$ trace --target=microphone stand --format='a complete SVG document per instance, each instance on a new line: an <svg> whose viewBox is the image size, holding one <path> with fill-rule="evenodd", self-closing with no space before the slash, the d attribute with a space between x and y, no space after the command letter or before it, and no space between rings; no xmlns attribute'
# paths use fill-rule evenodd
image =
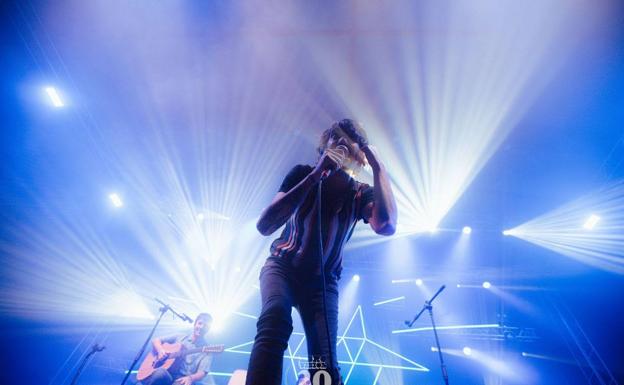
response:
<svg viewBox="0 0 624 385"><path fill-rule="evenodd" d="M105 346L99 346L97 343L92 346L91 350L88 354L83 357L82 361L73 378L72 377L71 385L75 385L81 373L90 357L97 352L104 350Z"/></svg>
<svg viewBox="0 0 624 385"><path fill-rule="evenodd" d="M173 310L171 306L161 301L157 298L154 299L162 305L159 310L160 314L143 345L128 369L124 378L121 383L121 385L124 385L130 376L132 371L142 356L151 340L161 320L166 312L170 311L176 316L184 321L192 322L186 314L182 315Z"/></svg>
<svg viewBox="0 0 624 385"><path fill-rule="evenodd" d="M449 385L448 373L444 361L440 345L436 327L433 315L433 310L432 303L437 296L445 289L445 284L438 289L431 299L425 302L422 308L418 314L414 318L411 322L406 319L405 323L410 329L416 321L422 314L426 310L429 312L435 339L437 350L439 354L439 358L443 377L445 385Z"/></svg>

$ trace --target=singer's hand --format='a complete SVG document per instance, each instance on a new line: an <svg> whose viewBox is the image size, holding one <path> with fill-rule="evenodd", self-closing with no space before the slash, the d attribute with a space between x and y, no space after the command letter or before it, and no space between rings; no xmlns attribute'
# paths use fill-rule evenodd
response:
<svg viewBox="0 0 624 385"><path fill-rule="evenodd" d="M168 357L168 353L162 350L158 350L160 351L157 351L157 360L160 361L166 360Z"/></svg>
<svg viewBox="0 0 624 385"><path fill-rule="evenodd" d="M380 162L377 150L374 146L368 145L366 145L366 146L362 148L362 153L363 151L365 155L368 163L374 171L379 170L381 166L381 162Z"/></svg>
<svg viewBox="0 0 624 385"><path fill-rule="evenodd" d="M337 170L341 167L345 157L345 153L344 150L326 149L321 157L312 173L316 176L316 179L320 179L323 175L325 173Z"/></svg>

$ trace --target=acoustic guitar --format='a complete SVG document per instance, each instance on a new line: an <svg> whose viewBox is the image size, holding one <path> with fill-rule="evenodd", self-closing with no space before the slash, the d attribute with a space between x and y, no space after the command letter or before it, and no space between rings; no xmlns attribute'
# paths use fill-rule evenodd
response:
<svg viewBox="0 0 624 385"><path fill-rule="evenodd" d="M161 368L168 369L181 362L187 354L202 353L220 353L224 351L224 345L212 345L190 349L184 349L182 343L175 343L171 344L167 343L162 343L163 350L167 353L163 358L159 359L156 353L152 350L145 358L138 370L137 376L137 380L141 381L151 375L156 369Z"/></svg>

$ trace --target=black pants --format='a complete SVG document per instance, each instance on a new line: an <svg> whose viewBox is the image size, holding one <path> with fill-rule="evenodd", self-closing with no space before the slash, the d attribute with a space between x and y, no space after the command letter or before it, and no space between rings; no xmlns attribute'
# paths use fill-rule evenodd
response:
<svg viewBox="0 0 624 385"><path fill-rule="evenodd" d="M260 273L260 286L262 302L262 309L257 324L257 333L251 355L246 381L246 385L281 385L283 355L288 346L288 341L293 329L291 313L293 305L299 311L306 335L309 363L321 359L325 364L326 370L332 377L332 385L342 384L336 357L336 342L338 314L338 293L336 280L327 279L326 292L326 306L332 350L330 358L323 302L323 288L320 276L307 276L301 273L296 273L286 265L276 261L268 260ZM310 368L311 378L318 369Z"/></svg>

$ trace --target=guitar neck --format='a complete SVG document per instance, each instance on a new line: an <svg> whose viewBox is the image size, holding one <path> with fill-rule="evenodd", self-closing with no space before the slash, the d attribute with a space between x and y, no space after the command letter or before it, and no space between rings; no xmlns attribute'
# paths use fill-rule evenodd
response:
<svg viewBox="0 0 624 385"><path fill-rule="evenodd" d="M184 350L180 352L180 356L184 356L189 354L202 353L208 353L219 352L223 350L221 346L215 345L211 345L207 346L195 348Z"/></svg>
<svg viewBox="0 0 624 385"><path fill-rule="evenodd" d="M186 350L183 351L182 354L183 355L193 354L203 352L204 350L205 349L201 347L199 348L194 348Z"/></svg>

